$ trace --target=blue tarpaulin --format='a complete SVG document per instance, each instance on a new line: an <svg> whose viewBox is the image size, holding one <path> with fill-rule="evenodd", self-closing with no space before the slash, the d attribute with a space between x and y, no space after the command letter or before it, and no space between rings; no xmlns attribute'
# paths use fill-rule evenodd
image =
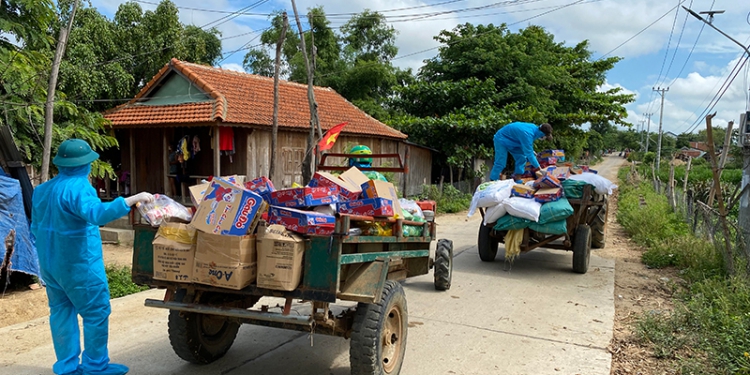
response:
<svg viewBox="0 0 750 375"><path fill-rule="evenodd" d="M2 254L0 269L6 267L13 272L17 271L36 276L41 279L40 274L38 256L30 231L30 224L25 212L21 186L18 180L8 177L0 175L0 247ZM6 257L5 239L12 230L15 230L15 243L13 252L10 257L10 265L4 264Z"/></svg>

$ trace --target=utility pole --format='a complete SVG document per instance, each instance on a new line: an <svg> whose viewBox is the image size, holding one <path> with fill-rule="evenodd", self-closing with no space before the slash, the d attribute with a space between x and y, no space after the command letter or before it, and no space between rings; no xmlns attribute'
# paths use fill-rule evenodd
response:
<svg viewBox="0 0 750 375"><path fill-rule="evenodd" d="M74 18L79 4L78 0L73 3L67 26L60 29L60 32L51 70L47 94L47 100L45 103L45 120L43 146L43 155L41 175L41 182L44 183L49 179L49 167L51 155L53 118L55 92L61 61L66 49L67 41L69 34L72 29Z"/></svg>
<svg viewBox="0 0 750 375"><path fill-rule="evenodd" d="M741 188L739 215L738 221L744 243L744 248L745 254L750 259L750 188L747 186L750 181L750 141L747 136L750 136L750 110L744 114L740 123L740 138L743 139L742 145L743 151L743 166ZM730 36L712 24L714 14L720 13L723 11L717 11L701 12L709 14L709 20L707 21L694 11L683 6L683 8L693 16L718 32L739 46L750 56L750 45L746 46Z"/></svg>
<svg viewBox="0 0 750 375"><path fill-rule="evenodd" d="M644 119L639 121L640 123L638 130L639 134L639 142L641 146L641 150L643 150L644 146L643 141L643 130L644 132L645 124L646 120Z"/></svg>
<svg viewBox="0 0 750 375"><path fill-rule="evenodd" d="M647 153L648 151L649 146L650 142L650 125L652 113L643 113L645 114L643 115L647 117L648 126L647 124L647 129L645 135L646 140L644 153Z"/></svg>
<svg viewBox="0 0 750 375"><path fill-rule="evenodd" d="M286 33L289 26L287 13L283 11L282 15L283 25L276 46L275 64L274 73L274 104L272 122L271 156L269 171L269 176L272 181L276 180L277 153L278 123L279 99L279 86L280 60L282 51L282 47L286 37Z"/></svg>
<svg viewBox="0 0 750 375"><path fill-rule="evenodd" d="M653 88L653 90L659 92L661 96L661 105L659 123L658 139L657 144L656 166L656 170L659 171L660 166L662 139L663 112L664 106L664 101L665 93L669 90L668 86L667 88Z"/></svg>

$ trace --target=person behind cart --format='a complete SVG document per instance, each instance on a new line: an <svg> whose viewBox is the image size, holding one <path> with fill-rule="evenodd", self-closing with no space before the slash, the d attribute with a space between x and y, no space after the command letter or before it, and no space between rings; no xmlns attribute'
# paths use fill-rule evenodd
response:
<svg viewBox="0 0 750 375"><path fill-rule="evenodd" d="M92 162L100 157L84 140L70 139L62 143L53 162L58 168L59 175L35 188L32 200L32 232L36 240L42 279L46 284L50 310L50 327L57 360L52 369L55 374L116 375L127 374L128 368L123 365L110 363L107 349L108 335L108 319L111 311L109 290L102 255L102 244L98 227L128 214L132 205L153 202L155 197L148 193L141 193L127 198L119 197L111 202L103 203L88 180ZM81 354L78 314L83 318L84 350Z"/></svg>
<svg viewBox="0 0 750 375"><path fill-rule="evenodd" d="M533 142L538 139L552 140L552 127L547 123L538 126L532 123L518 122L513 122L499 129L494 136L494 143L495 153L494 164L490 174L490 179L494 181L500 179L501 174L506 165L508 152L513 156L515 164L513 178L518 183L522 183L521 177L524 172L525 164L529 161L534 171L539 170L540 166L533 149Z"/></svg>
<svg viewBox="0 0 750 375"><path fill-rule="evenodd" d="M348 167L357 167L358 169L367 168L372 168L372 163L373 159L371 157L367 158L349 158L348 163ZM372 151L368 146L364 145L356 145L350 150L349 154L362 155L372 155ZM374 180L379 180L383 181L388 182L385 176L379 172L375 171L362 171L369 179Z"/></svg>

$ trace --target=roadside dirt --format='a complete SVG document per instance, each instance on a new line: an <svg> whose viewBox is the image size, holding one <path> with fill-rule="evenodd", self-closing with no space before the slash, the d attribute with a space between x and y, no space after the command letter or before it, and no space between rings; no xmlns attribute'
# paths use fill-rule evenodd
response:
<svg viewBox="0 0 750 375"><path fill-rule="evenodd" d="M0 327L4 327L46 316L49 314L47 295L45 290L35 285L33 290L28 287L19 287L16 289L8 289L4 295L0 296ZM109 265L126 266L130 267L132 262L132 248L113 245L103 245L103 255L105 264Z"/></svg>
<svg viewBox="0 0 750 375"><path fill-rule="evenodd" d="M605 248L596 251L597 255L615 260L615 286L614 291L615 309L614 334L609 349L612 354L612 362L611 375L659 375L675 373L668 364L653 357L647 347L637 340L635 329L636 318L650 313L659 314L673 310L672 298L673 286L681 281L673 270L648 269L641 261L643 249L632 241L616 218L618 198L617 192L610 198L609 205L607 231L607 240ZM624 162L624 158L610 157L594 168L612 181L617 181L617 171Z"/></svg>

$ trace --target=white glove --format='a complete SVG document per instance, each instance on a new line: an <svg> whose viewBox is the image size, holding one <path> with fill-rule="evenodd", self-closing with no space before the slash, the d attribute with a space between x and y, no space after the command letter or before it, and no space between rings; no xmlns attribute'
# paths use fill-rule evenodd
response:
<svg viewBox="0 0 750 375"><path fill-rule="evenodd" d="M155 201L155 196L150 193L146 192L142 192L135 195L125 198L125 203L130 207L131 207L139 203L151 203Z"/></svg>

